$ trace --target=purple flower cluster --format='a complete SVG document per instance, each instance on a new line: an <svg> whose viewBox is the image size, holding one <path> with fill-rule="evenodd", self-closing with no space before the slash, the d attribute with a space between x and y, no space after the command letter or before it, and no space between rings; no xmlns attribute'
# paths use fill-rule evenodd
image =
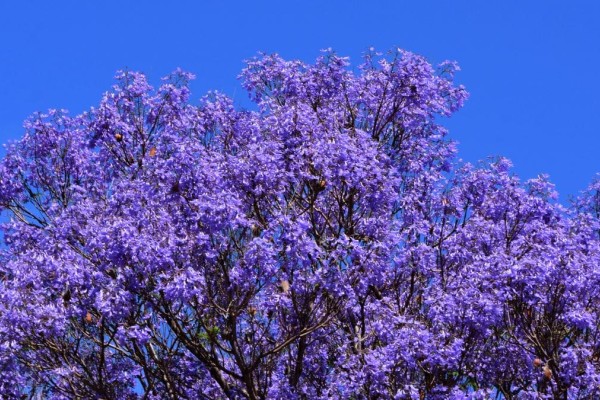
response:
<svg viewBox="0 0 600 400"><path fill-rule="evenodd" d="M113 90L105 94L98 108L74 117L61 110L35 115L25 123L25 137L10 145L0 165L0 209L6 217L2 229L4 245L0 251L0 398L107 399L600 399L600 180L568 209L556 203L553 187L544 176L522 183L511 173L509 161L500 158L475 167L455 161L455 147L438 121L460 108L468 93L452 81L458 67L449 61L435 68L422 57L398 49L386 55L369 52L360 66L350 70L347 60L328 50L311 65L266 54L248 62L240 77L256 105L253 111L235 109L232 100L216 92L205 97L198 106L188 104L190 74L177 70L155 90L141 73L120 72Z"/></svg>

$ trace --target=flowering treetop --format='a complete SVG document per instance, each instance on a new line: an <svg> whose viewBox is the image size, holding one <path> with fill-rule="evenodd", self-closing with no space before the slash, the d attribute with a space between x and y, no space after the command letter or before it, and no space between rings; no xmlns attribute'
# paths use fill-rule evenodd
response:
<svg viewBox="0 0 600 400"><path fill-rule="evenodd" d="M4 241L0 265L0 393L6 398L101 399L345 399L588 398L599 395L599 200L597 184L568 211L555 203L552 185L543 177L522 183L510 171L510 163L502 158L478 167L456 164L454 146L439 121L460 108L468 93L452 81L458 66L447 61L435 69L422 57L399 49L385 56L370 51L353 73L347 60L327 51L311 65L269 54L249 61L240 78L256 105L256 111L238 110L227 96L212 92L197 106L188 103L190 74L177 70L155 90L141 73L119 72L116 84L96 108L74 117L57 110L35 115L25 123L25 137L10 146L0 166L0 207L11 220L3 225Z"/></svg>

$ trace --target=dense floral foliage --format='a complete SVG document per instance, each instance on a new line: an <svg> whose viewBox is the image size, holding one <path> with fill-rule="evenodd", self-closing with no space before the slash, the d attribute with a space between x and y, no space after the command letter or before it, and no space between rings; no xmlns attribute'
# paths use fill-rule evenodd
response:
<svg viewBox="0 0 600 400"><path fill-rule="evenodd" d="M240 110L223 94L210 93L197 107L188 103L190 74L177 71L154 90L141 73L123 72L97 108L73 118L61 110L35 115L25 123L26 136L11 145L0 167L0 206L5 216L0 265L0 395L4 398L98 399L479 399L600 398L600 183L595 183L569 210L556 203L552 185L543 177L522 183L510 171L510 163L502 158L477 166L456 162L454 146L438 122L459 109L468 94L452 82L457 66L449 61L435 68L419 56L399 50L385 56L370 52L354 71L345 59L327 51L312 65L265 55L250 61L240 77L255 104L255 110Z"/></svg>

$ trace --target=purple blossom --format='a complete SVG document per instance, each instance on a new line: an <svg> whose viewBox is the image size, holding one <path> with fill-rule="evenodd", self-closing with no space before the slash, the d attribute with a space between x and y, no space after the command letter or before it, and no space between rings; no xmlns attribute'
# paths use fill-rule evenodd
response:
<svg viewBox="0 0 600 400"><path fill-rule="evenodd" d="M374 399L595 398L600 396L600 262L600 185L597 181L568 209L556 203L556 191L544 176L523 183L512 174L510 162L503 158L473 166L455 161L456 148L439 122L457 111L468 97L464 88L453 83L457 63L445 62L435 69L422 57L399 49L384 56L371 50L358 67L351 70L349 60L326 49L313 65L265 54L248 62L240 77L256 106L256 111L238 110L224 94L210 93L197 105L189 104L191 74L177 70L154 89L140 73L119 71L116 84L91 111L71 118L64 110L33 115L25 124L25 136L10 146L0 165L0 208L8 221L2 225L4 245L0 254L0 394L3 398L178 399Z"/></svg>

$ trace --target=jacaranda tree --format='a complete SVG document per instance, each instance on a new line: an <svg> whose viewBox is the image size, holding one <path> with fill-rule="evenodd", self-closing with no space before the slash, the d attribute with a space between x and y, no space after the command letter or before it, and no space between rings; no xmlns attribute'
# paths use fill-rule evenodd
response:
<svg viewBox="0 0 600 400"><path fill-rule="evenodd" d="M4 217L0 267L0 395L4 398L100 399L581 399L600 398L600 183L596 183L568 209L557 203L552 185L543 177L522 183L510 171L510 163L502 157L477 166L459 163L440 121L460 108L468 93L452 81L458 66L448 61L435 68L419 56L399 50L384 56L371 52L357 68L350 69L347 60L327 51L312 65L266 55L250 61L240 76L255 105L252 110L238 110L227 96L212 92L196 106L188 103L190 74L177 71L154 90L141 73L123 72L97 108L73 117L60 110L35 115L25 123L25 137L9 146L0 167L0 204Z"/></svg>

